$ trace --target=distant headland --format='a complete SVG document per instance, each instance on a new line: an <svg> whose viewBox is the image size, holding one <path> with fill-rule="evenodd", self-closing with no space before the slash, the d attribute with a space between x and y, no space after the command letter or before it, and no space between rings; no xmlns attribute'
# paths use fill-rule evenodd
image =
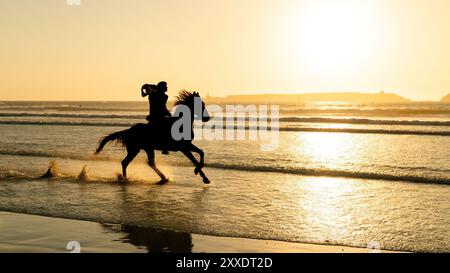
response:
<svg viewBox="0 0 450 273"><path fill-rule="evenodd" d="M441 99L441 102L450 102L450 93L448 94Z"/></svg>
<svg viewBox="0 0 450 273"><path fill-rule="evenodd" d="M344 92L316 93L288 94L265 94L243 95L230 95L226 97L212 97L208 96L204 99L210 103L229 103L233 102L244 103L290 103L294 104L314 102L339 102L362 103L401 103L410 102L410 100L395 94L382 92L375 93Z"/></svg>

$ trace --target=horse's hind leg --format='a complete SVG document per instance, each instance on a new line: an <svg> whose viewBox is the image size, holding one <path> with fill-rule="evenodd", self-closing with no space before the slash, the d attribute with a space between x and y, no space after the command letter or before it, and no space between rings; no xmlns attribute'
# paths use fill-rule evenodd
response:
<svg viewBox="0 0 450 273"><path fill-rule="evenodd" d="M149 166L160 176L161 180L160 182L164 183L168 181L169 179L156 167L155 160L155 156L154 149L148 148L144 150L147 153L148 161Z"/></svg>
<svg viewBox="0 0 450 273"><path fill-rule="evenodd" d="M128 148L127 151L127 156L123 159L121 163L122 165L122 170L123 178L126 182L127 176L127 168L131 161L136 157L139 152L139 149L134 149Z"/></svg>

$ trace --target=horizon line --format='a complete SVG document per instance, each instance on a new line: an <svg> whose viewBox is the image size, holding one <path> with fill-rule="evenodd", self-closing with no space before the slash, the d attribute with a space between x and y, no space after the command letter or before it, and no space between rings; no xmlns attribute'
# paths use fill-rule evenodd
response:
<svg viewBox="0 0 450 273"><path fill-rule="evenodd" d="M209 95L209 91L205 93L207 94L200 97L207 98L225 98L233 96L251 96L284 95L309 95L342 94L346 94L350 93L366 95L379 95L383 94L390 95L395 95L407 100L410 102L442 102L442 98L446 97L449 94L444 94L441 98L435 99L412 99L408 97L405 97L396 93L381 90L381 91L372 92L350 91L337 91L315 92L293 93L248 93L228 94L224 96ZM135 102L148 101L146 100L123 100L119 99L105 100L93 99L95 100L77 99L7 99L5 100L0 100L0 102L65 102ZM170 95L168 102L175 101L170 99ZM320 101L327 101L325 100L317 100ZM173 97L176 97L176 93ZM343 100L338 102L344 102ZM329 101L332 102L333 100ZM348 101L351 102L351 100Z"/></svg>

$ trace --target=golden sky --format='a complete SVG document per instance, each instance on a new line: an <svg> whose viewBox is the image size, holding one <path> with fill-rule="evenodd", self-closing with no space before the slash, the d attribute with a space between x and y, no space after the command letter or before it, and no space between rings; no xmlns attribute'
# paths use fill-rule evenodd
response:
<svg viewBox="0 0 450 273"><path fill-rule="evenodd" d="M140 85L164 80L169 83L169 95L174 96L179 89L198 90L202 95L224 96L228 94L325 92L330 91L392 92L417 100L438 100L450 91L450 1L446 0L134 0L81 0L81 6L69 6L66 0L5 0L0 2L0 76L0 100L140 100Z"/></svg>

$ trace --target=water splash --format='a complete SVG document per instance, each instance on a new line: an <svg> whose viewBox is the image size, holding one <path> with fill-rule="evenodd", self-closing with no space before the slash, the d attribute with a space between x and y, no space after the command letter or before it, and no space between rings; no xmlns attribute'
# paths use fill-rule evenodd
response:
<svg viewBox="0 0 450 273"><path fill-rule="evenodd" d="M57 166L56 161L51 161L49 165L49 167L46 173L41 176L41 178L52 178L56 176L58 171L58 167Z"/></svg>
<svg viewBox="0 0 450 273"><path fill-rule="evenodd" d="M88 166L86 165L84 165L81 171L77 177L78 180L81 181L88 181Z"/></svg>

